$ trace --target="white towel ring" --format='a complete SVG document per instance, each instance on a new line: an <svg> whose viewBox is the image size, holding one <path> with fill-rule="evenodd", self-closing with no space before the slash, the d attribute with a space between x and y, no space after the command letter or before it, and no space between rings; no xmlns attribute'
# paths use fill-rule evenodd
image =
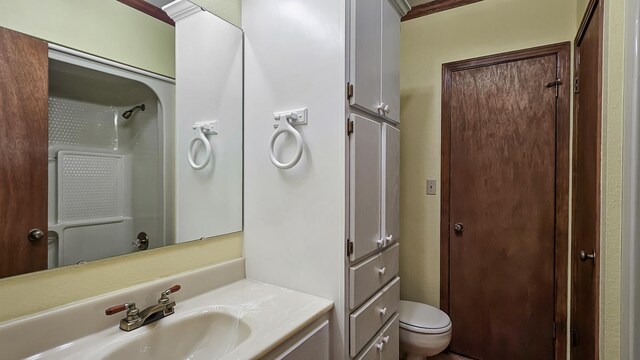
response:
<svg viewBox="0 0 640 360"><path fill-rule="evenodd" d="M204 169L209 163L211 159L212 155L212 147L201 126L197 126L196 129L197 135L190 141L188 149L188 158L189 164L193 169L198 170ZM197 147L199 141L204 145L205 151L205 158L202 163L198 164L195 161L196 153L198 146Z"/></svg>
<svg viewBox="0 0 640 360"><path fill-rule="evenodd" d="M303 140L300 134L289 122L290 119L298 117L294 113L281 119L277 129L273 134L270 141L270 158L272 163L277 167L281 169L289 169L296 165L300 160L303 153ZM291 135L296 139L296 152L293 158L289 162L283 163L278 160L275 154L275 140L281 135L287 133Z"/></svg>

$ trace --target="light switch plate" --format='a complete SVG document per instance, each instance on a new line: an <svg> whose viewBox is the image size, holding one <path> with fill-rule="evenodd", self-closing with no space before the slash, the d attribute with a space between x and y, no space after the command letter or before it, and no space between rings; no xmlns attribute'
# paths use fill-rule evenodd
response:
<svg viewBox="0 0 640 360"><path fill-rule="evenodd" d="M429 195L436 195L437 193L437 180L432 180L428 179L426 182L426 194Z"/></svg>

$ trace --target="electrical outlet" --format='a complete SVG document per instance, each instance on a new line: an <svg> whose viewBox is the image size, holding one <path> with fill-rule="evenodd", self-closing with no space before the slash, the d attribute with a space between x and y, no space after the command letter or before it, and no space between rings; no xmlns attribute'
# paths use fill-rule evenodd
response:
<svg viewBox="0 0 640 360"><path fill-rule="evenodd" d="M436 195L437 193L437 180L429 180L429 178L426 182L426 194L429 195Z"/></svg>

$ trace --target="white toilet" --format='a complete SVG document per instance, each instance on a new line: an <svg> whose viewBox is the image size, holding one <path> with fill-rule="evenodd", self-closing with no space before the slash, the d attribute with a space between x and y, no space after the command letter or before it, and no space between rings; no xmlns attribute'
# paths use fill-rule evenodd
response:
<svg viewBox="0 0 640 360"><path fill-rule="evenodd" d="M436 355L446 349L450 342L452 331L452 324L448 315L442 311L434 307L425 304L414 302L401 300L399 313L400 329L400 351L407 354L407 360L423 360L427 357Z"/></svg>

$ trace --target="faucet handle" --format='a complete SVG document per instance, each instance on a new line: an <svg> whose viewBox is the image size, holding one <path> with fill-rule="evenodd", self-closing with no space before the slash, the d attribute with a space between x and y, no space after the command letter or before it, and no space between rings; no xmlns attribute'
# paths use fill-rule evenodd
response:
<svg viewBox="0 0 640 360"><path fill-rule="evenodd" d="M160 299L158 301L159 304L165 304L165 305L170 303L169 295L178 291L181 289L181 285L175 285L162 292L161 295Z"/></svg>
<svg viewBox="0 0 640 360"><path fill-rule="evenodd" d="M135 310L137 310L135 303L124 303L126 304L122 304L110 307L104 311L107 316L113 315L122 311L126 310L128 315Z"/></svg>
<svg viewBox="0 0 640 360"><path fill-rule="evenodd" d="M181 289L181 285L175 285L162 292L162 294L166 294L167 296L173 293L177 292Z"/></svg>

